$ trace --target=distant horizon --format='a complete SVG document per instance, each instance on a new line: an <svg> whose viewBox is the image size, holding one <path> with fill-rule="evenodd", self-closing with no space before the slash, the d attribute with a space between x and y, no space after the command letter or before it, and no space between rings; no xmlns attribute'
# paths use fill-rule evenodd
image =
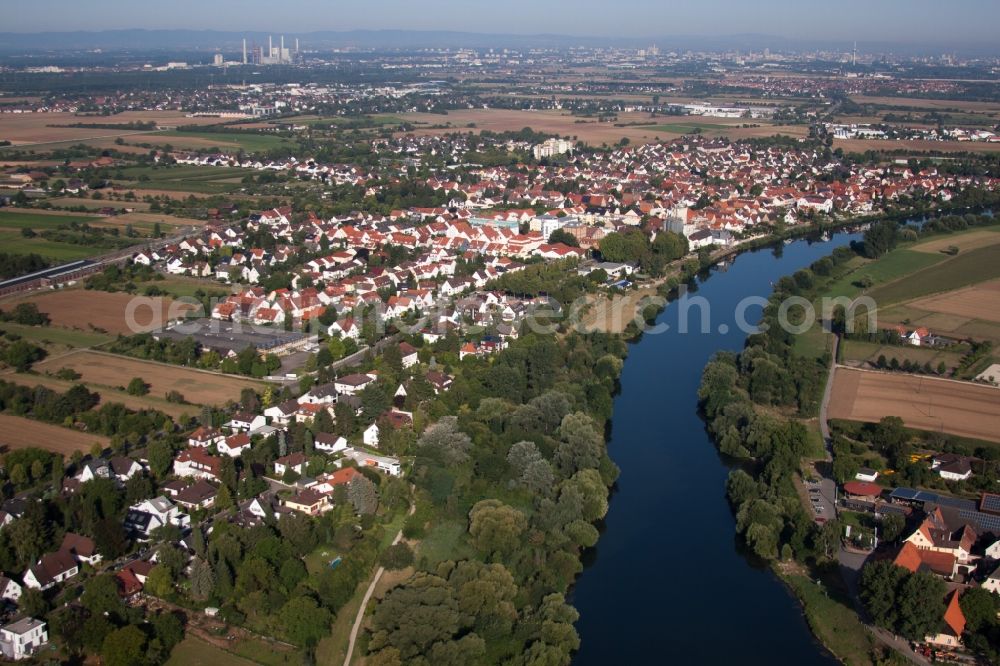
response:
<svg viewBox="0 0 1000 666"><path fill-rule="evenodd" d="M175 0L167 5L136 3L131 0L93 0L85 4L69 0L7 0L8 23L0 33L21 34L162 30L295 33L377 31L450 32L521 36L553 35L610 41L667 38L766 36L798 42L859 42L948 45L996 43L995 25L1000 23L1000 4L990 0L957 0L947 7L957 17L975 16L975 20L940 20L941 5L933 0L843 0L835 6L803 4L794 0L704 0L666 4L656 0L617 0L612 6L604 0L508 0L500 5L456 0L372 0L361 5L318 0L285 0L278 15L273 2L258 0ZM242 25L232 25L236 16Z"/></svg>

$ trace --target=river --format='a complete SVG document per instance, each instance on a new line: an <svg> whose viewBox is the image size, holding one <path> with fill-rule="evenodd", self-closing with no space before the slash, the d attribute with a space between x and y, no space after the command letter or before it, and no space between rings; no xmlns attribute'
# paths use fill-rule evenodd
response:
<svg viewBox="0 0 1000 666"><path fill-rule="evenodd" d="M573 589L571 600L581 614L577 626L583 643L573 662L577 665L663 663L732 664L831 664L836 662L812 636L796 599L768 569L754 566L738 551L733 516L724 494L729 462L721 459L698 414L697 393L702 369L716 350L741 350L746 336L735 324L737 303L749 296L768 297L772 283L860 237L841 232L825 243L804 240L744 253L727 268L717 267L698 282L696 294L711 303L711 334L679 333L680 303L674 300L656 319L670 327L666 333L644 336L632 346L621 376L621 391L615 401L609 453L621 470L598 545L585 558L586 567ZM689 328L698 331L699 313L692 307ZM760 306L754 306L745 317L752 322L759 320Z"/></svg>

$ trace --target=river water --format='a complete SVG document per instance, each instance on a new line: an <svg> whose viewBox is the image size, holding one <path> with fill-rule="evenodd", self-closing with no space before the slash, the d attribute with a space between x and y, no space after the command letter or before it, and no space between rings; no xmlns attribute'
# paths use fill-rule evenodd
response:
<svg viewBox="0 0 1000 666"><path fill-rule="evenodd" d="M590 553L570 599L582 615L577 625L583 643L573 663L583 665L664 663L703 664L829 664L836 663L812 636L795 598L769 570L755 566L741 554L735 536L734 518L724 495L729 463L719 456L697 411L697 392L703 367L716 350L741 350L746 334L737 327L736 306L748 296L768 297L774 282L860 237L842 232L827 242L800 241L740 254L729 268L715 267L689 295L704 297L710 305L710 333L680 333L681 303L674 300L656 319L670 327L665 333L644 336L632 346L621 376L621 392L615 401L609 453L621 470L598 545ZM699 331L701 318L698 308L688 308L689 331ZM744 315L746 321L757 322L761 308L754 305Z"/></svg>

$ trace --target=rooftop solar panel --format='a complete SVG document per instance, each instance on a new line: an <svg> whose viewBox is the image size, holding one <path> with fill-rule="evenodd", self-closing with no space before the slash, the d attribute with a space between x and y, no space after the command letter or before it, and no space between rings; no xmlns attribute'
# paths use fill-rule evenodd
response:
<svg viewBox="0 0 1000 666"><path fill-rule="evenodd" d="M1000 495L990 494L985 494L982 499L982 509L988 511L1000 513Z"/></svg>

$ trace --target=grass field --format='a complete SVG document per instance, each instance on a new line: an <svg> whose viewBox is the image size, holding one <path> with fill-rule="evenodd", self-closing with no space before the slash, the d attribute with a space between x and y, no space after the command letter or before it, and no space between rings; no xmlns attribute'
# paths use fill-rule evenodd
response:
<svg viewBox="0 0 1000 666"><path fill-rule="evenodd" d="M876 287L946 260L944 255L916 252L909 249L898 249L873 262L858 258L851 259L850 272L834 282L826 291L825 295L833 297L846 296L856 296L861 292L861 288L853 284L866 276L871 278Z"/></svg>
<svg viewBox="0 0 1000 666"><path fill-rule="evenodd" d="M216 145L219 149L232 148L238 148L251 153L263 153L277 147L291 143L289 139L281 137L259 133L243 132L239 133L217 132L192 132L176 130L170 130L134 138L140 138L144 141L161 144L169 143L176 148L208 148Z"/></svg>
<svg viewBox="0 0 1000 666"><path fill-rule="evenodd" d="M903 273L913 273L905 279L875 287L867 294L882 306L889 305L924 296L954 290L991 279L1000 278L1000 246L988 246L965 252L931 267L925 267L915 273L915 267ZM894 255L901 254L908 255L900 261L912 262L914 256L938 258L934 255L906 250L891 252L884 260L891 262ZM880 264L883 260L875 263Z"/></svg>
<svg viewBox="0 0 1000 666"><path fill-rule="evenodd" d="M872 664L871 653L874 640L861 623L856 612L851 606L838 573L833 571L833 575L824 575L817 582L802 574L782 575L782 579L789 585L802 604L808 623L819 640L844 663L859 666Z"/></svg>
<svg viewBox="0 0 1000 666"><path fill-rule="evenodd" d="M94 247L48 240L37 236L33 238L25 238L17 231L9 229L0 229L0 251L16 254L36 254L56 262L68 262L95 256L109 251L108 248Z"/></svg>
<svg viewBox="0 0 1000 666"><path fill-rule="evenodd" d="M8 322L0 322L0 332L8 332L16 334L25 339L40 344L52 344L75 348L82 347L91 347L111 341L113 337L102 333L69 329L51 326L29 326Z"/></svg>
<svg viewBox="0 0 1000 666"><path fill-rule="evenodd" d="M122 170L123 175L130 179L116 181L121 185L142 190L155 189L164 190L187 191L206 194L217 194L231 192L241 187L240 181L248 173L241 169L224 167L192 166L175 166L171 167L131 167ZM143 181L135 180L144 176Z"/></svg>
<svg viewBox="0 0 1000 666"><path fill-rule="evenodd" d="M875 362L882 354L888 359L896 358L901 362L907 360L921 364L929 363L935 370L940 362L944 362L949 370L955 368L961 360L962 354L957 352L939 350L934 348L918 347L911 345L899 346L889 345L853 340L843 340L841 344L841 353L844 364Z"/></svg>
<svg viewBox="0 0 1000 666"><path fill-rule="evenodd" d="M432 526L424 539L419 543L416 554L417 560L422 562L426 557L428 566L432 567L440 562L448 560L456 560L466 556L471 550L463 540L468 529L464 522L456 521L442 521Z"/></svg>
<svg viewBox="0 0 1000 666"><path fill-rule="evenodd" d="M953 235L945 235L912 245L912 249L919 252L926 252L937 253L952 247L957 247L961 252L990 245L1000 244L1000 226L982 228Z"/></svg>
<svg viewBox="0 0 1000 666"><path fill-rule="evenodd" d="M0 446L5 446L11 449L34 447L61 454L68 458L75 451L88 452L96 441L106 448L111 440L99 434L92 434L73 429L12 415L0 414Z"/></svg>
<svg viewBox="0 0 1000 666"><path fill-rule="evenodd" d="M84 128L64 127L76 123L115 124L126 124L130 122L155 122L158 126L199 125L219 124L219 118L186 117L185 113L174 111L132 111L104 117L81 116L64 112L55 112L20 114L0 114L0 139L12 141L14 150L23 145L42 144L47 149L54 148L57 142L67 145L103 140L113 145L114 136L135 135L135 131L109 128Z"/></svg>
<svg viewBox="0 0 1000 666"><path fill-rule="evenodd" d="M134 377L140 377L149 385L150 395L161 398L171 391L179 391L187 400L195 405L219 405L229 400L238 401L243 388L260 389L262 385L255 381L187 368L92 351L78 351L35 364L34 369L39 372L55 372L62 368L71 368L82 376L80 381L85 384L112 388L125 386Z"/></svg>
<svg viewBox="0 0 1000 666"><path fill-rule="evenodd" d="M615 122L598 122L596 118L574 116L564 111L538 111L495 109L465 109L451 111L446 115L423 113L408 113L399 115L401 119L415 126L415 130L407 134L427 135L488 130L497 132L518 131L527 127L536 131L567 136L590 145L613 144L626 137L634 143L646 143L691 133L686 120L677 122L676 131L658 131L655 125L666 117L652 118L648 113L632 112L619 113ZM691 122L706 128L711 125L720 128L718 132L734 139L767 136L780 133L795 136L805 136L806 126L781 126L763 125L753 128L743 128L739 126L749 121L734 118L730 124L721 119L706 119L705 122ZM452 125L443 129L433 129L428 126Z"/></svg>
<svg viewBox="0 0 1000 666"><path fill-rule="evenodd" d="M208 643L189 634L183 641L175 646L167 662L167 666L254 666L257 662L238 656Z"/></svg>
<svg viewBox="0 0 1000 666"><path fill-rule="evenodd" d="M989 441L1000 442L1000 389L975 384L900 373L886 373L863 371L841 367L837 369L829 409L829 418L869 422L877 422L886 415L900 416L908 427L942 432Z"/></svg>
<svg viewBox="0 0 1000 666"><path fill-rule="evenodd" d="M176 419L186 415L190 416L200 410L200 406L167 402L163 396L155 396L151 394L143 396L133 396L123 390L106 387L88 386L89 390L99 395L99 404L119 403L130 409L138 411L145 410L156 410L164 413ZM32 388L36 386L43 386L55 391L64 392L79 382L63 380L43 374L25 374L8 372L0 375L0 379ZM53 371L57 371L60 367L56 359L52 366Z"/></svg>
<svg viewBox="0 0 1000 666"><path fill-rule="evenodd" d="M0 208L0 229L14 229L18 230L27 228L37 231L47 229L54 229L75 222L92 225L103 220L102 217L79 214L32 212L21 210L5 208Z"/></svg>

